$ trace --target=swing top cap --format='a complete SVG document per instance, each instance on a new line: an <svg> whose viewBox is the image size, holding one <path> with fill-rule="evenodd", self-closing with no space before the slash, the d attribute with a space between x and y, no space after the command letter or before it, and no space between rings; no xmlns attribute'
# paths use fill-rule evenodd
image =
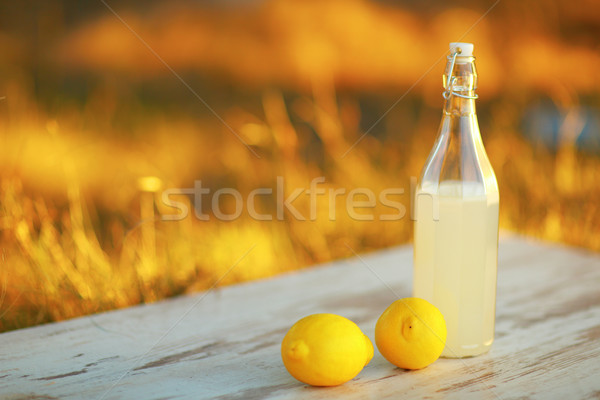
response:
<svg viewBox="0 0 600 400"><path fill-rule="evenodd" d="M457 48L461 48L461 52L457 55L460 57L468 57L473 56L473 52L474 46L472 43L458 42L451 42L449 45L450 52L453 53Z"/></svg>

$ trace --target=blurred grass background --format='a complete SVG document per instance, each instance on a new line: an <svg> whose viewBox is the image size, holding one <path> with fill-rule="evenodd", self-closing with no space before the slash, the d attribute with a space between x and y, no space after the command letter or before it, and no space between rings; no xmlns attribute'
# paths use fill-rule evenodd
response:
<svg viewBox="0 0 600 400"><path fill-rule="evenodd" d="M336 222L328 221L328 196L321 196L316 221L299 221L288 216L282 221L255 221L245 213L235 221L199 221L192 217L178 222L160 220L162 214L171 212L159 201L163 189L192 187L196 179L213 191L225 187L237 188L244 196L257 187L275 188L277 175L285 178L287 196L293 187L307 188L314 177L326 176L325 188L406 188L407 194L396 199L409 208L409 179L418 175L434 142L441 114L441 80L448 41L474 41L480 78L478 112L483 139L498 178L501 192L501 228L549 240L600 251L600 4L590 0L557 1L502 0L482 19L478 21L494 2L469 0L455 2L338 0L329 1L299 0L166 2L129 0L109 3L122 21L101 2L55 1L2 2L0 6L0 332L155 300L174 295L267 276L376 249L410 242L413 225L408 217L396 222L351 220L340 201ZM251 151L156 57L162 58L250 147ZM274 215L274 199L259 195L257 209ZM308 196L301 196L293 205L308 216ZM229 213L235 206L222 197L221 210ZM390 212L378 206L375 214ZM210 202L202 210L210 215Z"/></svg>

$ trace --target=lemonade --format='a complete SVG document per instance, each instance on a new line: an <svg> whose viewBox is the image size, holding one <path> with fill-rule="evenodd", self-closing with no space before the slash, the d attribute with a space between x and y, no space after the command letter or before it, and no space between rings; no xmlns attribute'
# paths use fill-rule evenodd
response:
<svg viewBox="0 0 600 400"><path fill-rule="evenodd" d="M424 186L416 192L415 258L413 296L428 300L443 313L447 326L447 341L442 356L454 358L478 355L489 350L494 338L494 330L497 264L499 196L497 191L486 192L481 184L455 181L444 181L437 190Z"/></svg>

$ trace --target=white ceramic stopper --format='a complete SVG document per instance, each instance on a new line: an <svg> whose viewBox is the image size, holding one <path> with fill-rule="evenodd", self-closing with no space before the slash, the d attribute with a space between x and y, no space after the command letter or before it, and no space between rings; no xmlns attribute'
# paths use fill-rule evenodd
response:
<svg viewBox="0 0 600 400"><path fill-rule="evenodd" d="M467 57L469 56L473 56L473 52L474 46L472 43L458 42L451 42L449 46L451 54L456 48L460 48L461 50L460 54L457 55L459 56Z"/></svg>

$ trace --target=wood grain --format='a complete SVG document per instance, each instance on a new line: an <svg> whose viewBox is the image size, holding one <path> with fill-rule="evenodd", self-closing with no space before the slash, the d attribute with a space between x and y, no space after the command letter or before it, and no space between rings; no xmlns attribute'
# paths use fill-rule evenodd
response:
<svg viewBox="0 0 600 400"><path fill-rule="evenodd" d="M312 388L298 382L288 375L281 362L279 347L286 330L299 318L316 312L333 312L353 319L372 340L375 322L383 310L396 298L410 296L412 275L412 248L404 246L293 273L267 280L252 282L133 308L7 333L0 335L0 399L208 399L327 399L446 398L469 399L600 399L600 256L580 250L536 242L513 236L501 239L498 287L496 341L488 354L465 360L441 359L422 371L406 371L391 366L376 350L374 360L352 381L336 388Z"/></svg>

